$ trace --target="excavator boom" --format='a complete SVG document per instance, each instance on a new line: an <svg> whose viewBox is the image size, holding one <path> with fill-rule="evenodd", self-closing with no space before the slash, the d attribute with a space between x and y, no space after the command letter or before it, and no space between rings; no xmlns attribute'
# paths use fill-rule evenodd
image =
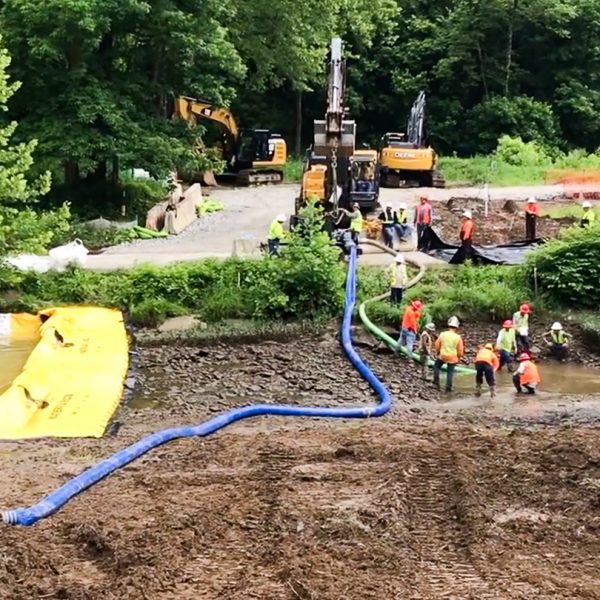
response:
<svg viewBox="0 0 600 600"><path fill-rule="evenodd" d="M240 131L236 121L232 113L227 108L215 107L212 103L205 101L187 97L179 97L175 99L175 108L174 113L179 118L193 124L195 121L196 117L206 118L215 122L229 135L236 140L239 136Z"/></svg>

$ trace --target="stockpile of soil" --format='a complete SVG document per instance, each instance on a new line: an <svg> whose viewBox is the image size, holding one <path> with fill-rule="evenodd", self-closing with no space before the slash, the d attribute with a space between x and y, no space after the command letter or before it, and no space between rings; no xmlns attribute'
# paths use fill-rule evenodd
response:
<svg viewBox="0 0 600 600"><path fill-rule="evenodd" d="M434 203L434 227L439 233L441 238L448 243L458 243L462 212L467 209L472 211L476 227L474 239L474 243L480 245L495 245L525 240L525 230L524 203L518 203L513 200L494 200L489 202L487 218L485 214L485 202L478 198L451 198L449 201ZM577 222L574 217L551 218L543 213L556 205L544 202L540 203L541 215L537 222L536 236L543 238L555 238L561 229L567 228Z"/></svg>
<svg viewBox="0 0 600 600"><path fill-rule="evenodd" d="M420 379L414 365L370 345L370 339L357 336L361 352L395 395L395 409L381 420L358 421L289 420L265 418L242 422L208 439L188 439L162 446L83 494L51 518L29 529L4 527L0 541L0 597L21 600L36 598L91 599L311 599L450 598L555 599L596 598L600 587L599 509L600 451L593 427L531 427L526 419L510 427L497 427L497 419L485 411L441 411L440 395ZM3 508L27 505L106 455L152 431L176 425L198 423L227 408L253 402L342 405L369 403L374 397L343 356L334 335L285 342L140 347L140 387L133 404L122 411L119 435L99 440L60 440L5 444L0 457ZM569 397L562 397L561 413L568 411Z"/></svg>

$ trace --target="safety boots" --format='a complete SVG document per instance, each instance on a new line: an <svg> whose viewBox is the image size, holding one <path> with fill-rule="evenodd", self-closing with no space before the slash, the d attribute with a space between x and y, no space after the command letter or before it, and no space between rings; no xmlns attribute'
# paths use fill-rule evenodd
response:
<svg viewBox="0 0 600 600"><path fill-rule="evenodd" d="M476 397L482 396L481 395L481 390L482 386L481 384L477 384L475 393Z"/></svg>
<svg viewBox="0 0 600 600"><path fill-rule="evenodd" d="M496 396L496 386L494 385L495 386L490 386L490 394L491 398L495 398Z"/></svg>

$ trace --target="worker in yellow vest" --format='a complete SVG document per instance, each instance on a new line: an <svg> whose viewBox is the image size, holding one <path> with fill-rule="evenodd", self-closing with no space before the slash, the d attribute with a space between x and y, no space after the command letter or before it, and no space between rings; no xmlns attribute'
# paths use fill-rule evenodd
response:
<svg viewBox="0 0 600 600"><path fill-rule="evenodd" d="M496 341L496 347L499 352L500 357L498 370L501 370L504 365L506 365L509 372L512 372L514 368L514 360L518 352L516 338L516 334L512 320L505 320L503 323L503 327L499 332Z"/></svg>
<svg viewBox="0 0 600 600"><path fill-rule="evenodd" d="M352 236L353 241L358 245L360 235L363 229L364 221L362 214L360 210L360 205L355 202L352 206L352 210L341 209L342 216L344 214L350 218L350 229ZM338 219L339 224L340 219Z"/></svg>
<svg viewBox="0 0 600 600"><path fill-rule="evenodd" d="M583 211L583 215L580 223L582 227L589 227L593 225L597 222L597 216L594 210L593 210L591 202L585 200L582 204Z"/></svg>
<svg viewBox="0 0 600 600"><path fill-rule="evenodd" d="M283 227L283 223L287 220L285 214L279 214L271 224L268 236L268 242L269 254L273 256L279 255L280 245L281 240L286 237L286 233Z"/></svg>
<svg viewBox="0 0 600 600"><path fill-rule="evenodd" d="M567 359L569 346L569 342L572 338L572 335L565 332L560 322L554 322L550 331L546 333L542 336L549 349L551 354L555 356L561 363Z"/></svg>
<svg viewBox="0 0 600 600"><path fill-rule="evenodd" d="M460 325L457 316L452 316L448 321L448 329L440 334L435 344L435 348L437 355L433 370L433 382L436 388L440 389L440 373L443 365L445 364L447 369L446 380L446 392L451 392L455 367L464 355L464 346L462 338L457 331Z"/></svg>

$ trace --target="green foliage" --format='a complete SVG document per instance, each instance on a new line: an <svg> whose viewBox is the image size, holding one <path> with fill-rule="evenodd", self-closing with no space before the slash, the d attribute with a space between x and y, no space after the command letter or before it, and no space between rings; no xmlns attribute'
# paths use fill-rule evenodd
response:
<svg viewBox="0 0 600 600"><path fill-rule="evenodd" d="M534 167L549 164L549 158L540 145L535 142L523 142L520 136L513 138L506 134L499 138L495 152L497 160L508 165L523 167Z"/></svg>
<svg viewBox="0 0 600 600"><path fill-rule="evenodd" d="M590 228L581 228L575 227L564 231L558 239L549 241L529 256L526 265L530 278L536 278L540 289L565 306L575 306L579 308L597 308L600 304L600 224Z"/></svg>
<svg viewBox="0 0 600 600"><path fill-rule="evenodd" d="M144 300L130 308L130 319L137 325L143 327L155 327L169 317L181 316L187 314L187 308L163 298L150 298Z"/></svg>
<svg viewBox="0 0 600 600"><path fill-rule="evenodd" d="M530 302L538 312L544 308L540 301L532 301L533 293L529 286L526 275L520 268L503 266L488 266L484 267L465 264L451 270L431 270L417 286L408 290L407 300L419 299L425 303L429 315L437 325L444 323L450 316L455 315L462 321L473 319L501 321L511 316L519 305L525 302Z"/></svg>

